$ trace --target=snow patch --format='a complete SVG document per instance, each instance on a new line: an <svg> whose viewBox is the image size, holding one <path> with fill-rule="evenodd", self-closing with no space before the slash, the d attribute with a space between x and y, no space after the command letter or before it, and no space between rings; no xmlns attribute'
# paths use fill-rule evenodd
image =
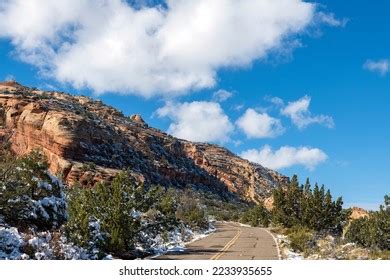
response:
<svg viewBox="0 0 390 280"><path fill-rule="evenodd" d="M281 252L282 258L282 259L289 260L303 260L304 258L303 254L292 251L289 246L290 242L286 235L276 235L276 239L278 243Z"/></svg>
<svg viewBox="0 0 390 280"><path fill-rule="evenodd" d="M0 227L0 259L13 260L22 259L22 254L20 251L20 247L22 246L23 242L22 238L19 233L17 229L15 228Z"/></svg>
<svg viewBox="0 0 390 280"><path fill-rule="evenodd" d="M213 224L210 224L209 228L205 230L201 231L194 231L190 228L186 227L179 229L173 231L168 234L168 241L164 241L159 234L155 239L156 242L152 249L154 250L154 255L150 258L155 258L160 256L166 253L171 252L183 253L186 249L186 245L206 237L212 233L216 230Z"/></svg>

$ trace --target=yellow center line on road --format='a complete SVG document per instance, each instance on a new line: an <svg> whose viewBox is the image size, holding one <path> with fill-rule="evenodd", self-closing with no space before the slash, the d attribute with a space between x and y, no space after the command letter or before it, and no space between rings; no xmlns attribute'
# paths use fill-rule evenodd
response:
<svg viewBox="0 0 390 280"><path fill-rule="evenodd" d="M240 229L235 236L228 242L220 252L213 256L210 260L217 260L221 258L227 251L230 247L234 245L234 244L238 239L240 236L242 232Z"/></svg>

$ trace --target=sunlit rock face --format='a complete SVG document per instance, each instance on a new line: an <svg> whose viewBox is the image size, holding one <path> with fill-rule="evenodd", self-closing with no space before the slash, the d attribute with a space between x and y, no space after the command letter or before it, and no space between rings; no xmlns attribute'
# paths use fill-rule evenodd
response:
<svg viewBox="0 0 390 280"><path fill-rule="evenodd" d="M12 149L18 156L36 149L42 150L49 160L51 173L59 175L70 185L79 182L86 186L92 186L102 180L109 180L119 171L125 169L130 170L135 181L148 185L157 184L167 187L185 188L190 186L197 189L210 191L225 197L237 197L250 201L259 202L270 196L273 188L288 183L288 178L268 169L240 158L229 151L216 145L201 143L195 143L175 138L157 129L149 127L140 115L126 116L115 109L102 103L83 96L75 96L59 92L47 92L25 87L15 82L0 83L0 140L9 139Z"/></svg>

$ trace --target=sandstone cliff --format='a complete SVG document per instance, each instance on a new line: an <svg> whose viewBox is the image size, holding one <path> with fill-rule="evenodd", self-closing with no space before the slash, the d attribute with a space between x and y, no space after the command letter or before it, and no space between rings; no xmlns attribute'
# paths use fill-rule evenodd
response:
<svg viewBox="0 0 390 280"><path fill-rule="evenodd" d="M85 185L93 185L100 180L112 178L119 170L128 169L132 172L134 179L145 184L157 184L182 188L189 186L224 195L235 195L253 201L260 201L267 197L275 186L286 183L288 178L261 166L242 159L225 149L215 145L189 142L175 138L159 130L149 127L138 114L128 118L115 109L102 103L83 96L75 96L59 92L46 92L22 86L15 82L0 83L0 139L9 138L14 152L19 156L34 149L40 149L48 156L51 171L62 176L67 183L72 184L79 182Z"/></svg>

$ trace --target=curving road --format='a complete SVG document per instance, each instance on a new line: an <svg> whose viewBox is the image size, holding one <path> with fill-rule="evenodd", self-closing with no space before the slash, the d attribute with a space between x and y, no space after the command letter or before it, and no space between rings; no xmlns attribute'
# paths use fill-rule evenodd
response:
<svg viewBox="0 0 390 280"><path fill-rule="evenodd" d="M184 252L171 252L156 259L165 260L279 260L279 250L275 240L271 233L267 230L262 228L247 227L234 223L216 223L216 231L205 238L189 244Z"/></svg>

